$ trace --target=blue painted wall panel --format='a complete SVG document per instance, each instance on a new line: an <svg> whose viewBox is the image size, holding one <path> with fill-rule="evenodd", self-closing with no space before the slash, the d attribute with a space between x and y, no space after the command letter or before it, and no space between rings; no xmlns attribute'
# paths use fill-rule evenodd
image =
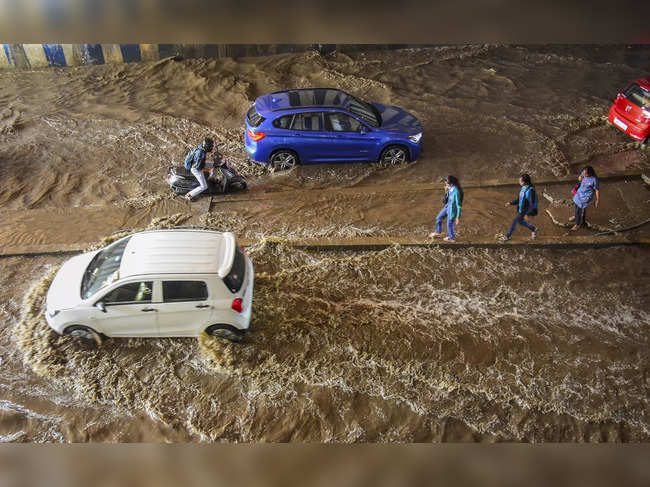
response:
<svg viewBox="0 0 650 487"><path fill-rule="evenodd" d="M51 66L67 66L62 46L59 44L43 44L43 48L48 62Z"/></svg>
<svg viewBox="0 0 650 487"><path fill-rule="evenodd" d="M175 48L176 45L172 44L159 44L158 47L159 54L159 58L161 59L169 57L174 56L177 54L177 50Z"/></svg>
<svg viewBox="0 0 650 487"><path fill-rule="evenodd" d="M11 65L15 65L15 60L12 53L10 44L3 44L3 46L6 56L8 60Z"/></svg>
<svg viewBox="0 0 650 487"><path fill-rule="evenodd" d="M86 64L104 64L105 60L104 59L103 52L100 44L84 44L82 51L86 60Z"/></svg>
<svg viewBox="0 0 650 487"><path fill-rule="evenodd" d="M141 61L141 55L140 48L139 44L121 44L120 47L122 53L123 61L126 62L137 62Z"/></svg>

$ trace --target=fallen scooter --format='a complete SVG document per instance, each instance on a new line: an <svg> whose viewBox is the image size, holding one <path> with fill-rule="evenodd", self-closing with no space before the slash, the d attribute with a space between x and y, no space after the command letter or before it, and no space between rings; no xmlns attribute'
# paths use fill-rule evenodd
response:
<svg viewBox="0 0 650 487"><path fill-rule="evenodd" d="M203 194L223 194L245 190L247 187L246 179L236 171L236 169L227 161L221 164L216 164L212 167L206 167L204 171L208 188ZM173 166L168 169L167 178L167 182L176 195L183 195L200 185L192 173L183 166Z"/></svg>

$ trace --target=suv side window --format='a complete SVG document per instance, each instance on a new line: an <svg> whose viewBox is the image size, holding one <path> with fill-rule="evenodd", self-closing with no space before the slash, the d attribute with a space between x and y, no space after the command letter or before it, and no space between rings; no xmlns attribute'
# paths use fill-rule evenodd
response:
<svg viewBox="0 0 650 487"><path fill-rule="evenodd" d="M315 112L313 113L297 113L295 114L292 126L291 125L292 130L311 131L323 131L323 112Z"/></svg>
<svg viewBox="0 0 650 487"><path fill-rule="evenodd" d="M273 121L273 126L277 128L285 129L289 129L294 115L293 114L289 115L281 116Z"/></svg>
<svg viewBox="0 0 650 487"><path fill-rule="evenodd" d="M327 130L337 132L357 132L361 129L362 125L358 120L343 113L339 112L331 112L326 114L327 122Z"/></svg>
<svg viewBox="0 0 650 487"><path fill-rule="evenodd" d="M106 295L102 300L105 305L118 304L143 303L151 302L152 298L153 281L149 281L147 282L136 282L123 285L115 289Z"/></svg>
<svg viewBox="0 0 650 487"><path fill-rule="evenodd" d="M162 285L163 295L163 302L198 301L206 300L208 297L208 292L206 283L202 281L163 281Z"/></svg>

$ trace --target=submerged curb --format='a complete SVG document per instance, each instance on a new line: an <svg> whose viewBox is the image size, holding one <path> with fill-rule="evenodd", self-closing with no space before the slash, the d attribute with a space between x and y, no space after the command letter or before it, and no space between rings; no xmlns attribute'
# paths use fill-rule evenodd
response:
<svg viewBox="0 0 650 487"><path fill-rule="evenodd" d="M606 239L587 237L575 237L571 241L549 238L532 241L510 241L502 243L487 240L477 241L444 242L439 240L379 237L374 238L340 239L333 240L321 239L300 239L294 240L272 239L265 241L272 245L277 244L300 249L315 250L349 251L360 250L382 250L393 246L430 248L437 247L462 248L544 248L565 249L596 248L618 246L645 246L650 245L650 239L645 238L637 239L615 238ZM8 247L0 248L0 258L27 256L58 255L82 253L94 244L91 243L79 243L63 245L52 244ZM238 243L245 247L257 245L266 242L257 240L239 239Z"/></svg>

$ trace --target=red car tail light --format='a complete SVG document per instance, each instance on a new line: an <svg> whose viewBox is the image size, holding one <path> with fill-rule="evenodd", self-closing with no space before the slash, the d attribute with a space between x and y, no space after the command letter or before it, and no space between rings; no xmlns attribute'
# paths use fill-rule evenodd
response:
<svg viewBox="0 0 650 487"><path fill-rule="evenodd" d="M240 298L235 298L232 303L232 309L240 313L243 312L243 300Z"/></svg>
<svg viewBox="0 0 650 487"><path fill-rule="evenodd" d="M249 129L248 131L248 135L252 140L257 142L258 141L262 139L266 136L265 132L254 132Z"/></svg>

